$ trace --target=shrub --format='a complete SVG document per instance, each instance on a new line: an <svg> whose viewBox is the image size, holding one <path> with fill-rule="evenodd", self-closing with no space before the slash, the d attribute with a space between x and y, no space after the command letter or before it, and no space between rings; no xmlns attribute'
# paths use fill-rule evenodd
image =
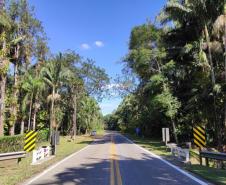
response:
<svg viewBox="0 0 226 185"><path fill-rule="evenodd" d="M8 136L0 137L0 153L13 152L19 151L23 151L24 146L24 142L26 134L19 134L21 135ZM37 132L37 136L36 143L38 143L43 142L48 140L49 133L48 130L43 130L45 131L41 131Z"/></svg>

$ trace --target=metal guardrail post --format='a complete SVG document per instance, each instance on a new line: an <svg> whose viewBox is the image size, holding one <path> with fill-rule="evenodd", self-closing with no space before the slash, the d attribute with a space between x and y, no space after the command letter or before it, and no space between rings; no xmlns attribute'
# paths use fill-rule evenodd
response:
<svg viewBox="0 0 226 185"><path fill-rule="evenodd" d="M199 146L199 155L200 165L202 165L202 159L201 152L201 148Z"/></svg>
<svg viewBox="0 0 226 185"><path fill-rule="evenodd" d="M186 162L189 162L189 150L187 149L185 149Z"/></svg>
<svg viewBox="0 0 226 185"><path fill-rule="evenodd" d="M210 167L209 166L209 162L208 158L205 158L206 166Z"/></svg>
<svg viewBox="0 0 226 185"><path fill-rule="evenodd" d="M21 163L21 158L18 158L18 165L22 164Z"/></svg>

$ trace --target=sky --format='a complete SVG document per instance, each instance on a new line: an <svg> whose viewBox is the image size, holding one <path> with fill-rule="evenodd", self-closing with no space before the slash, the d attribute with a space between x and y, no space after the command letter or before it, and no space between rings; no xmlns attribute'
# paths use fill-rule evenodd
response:
<svg viewBox="0 0 226 185"><path fill-rule="evenodd" d="M154 18L160 11L167 1L168 0L28 0L30 6L35 6L36 17L41 21L47 35L50 39L48 45L52 53L64 52L68 49L74 50L77 53L84 57L84 59L88 58L96 61L96 65L104 69L109 76L114 79L117 74L121 74L122 66L115 63L128 53L128 47L126 43L128 43L131 31L134 26L138 26L148 22L145 20L150 17L153 23L154 22ZM116 97L112 99L103 99L103 101L99 103L103 115L110 114L114 111L123 99Z"/></svg>

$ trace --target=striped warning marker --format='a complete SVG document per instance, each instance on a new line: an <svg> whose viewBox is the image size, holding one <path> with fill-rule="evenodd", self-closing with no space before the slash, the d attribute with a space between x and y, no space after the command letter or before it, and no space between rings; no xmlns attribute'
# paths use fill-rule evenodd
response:
<svg viewBox="0 0 226 185"><path fill-rule="evenodd" d="M206 147L206 139L205 132L203 127L197 126L198 127L193 127L193 128L194 144L198 147L199 147L201 148Z"/></svg>
<svg viewBox="0 0 226 185"><path fill-rule="evenodd" d="M25 140L24 151L28 151L26 152L33 151L35 149L35 145L37 132L32 131L28 131L30 132L27 132Z"/></svg>

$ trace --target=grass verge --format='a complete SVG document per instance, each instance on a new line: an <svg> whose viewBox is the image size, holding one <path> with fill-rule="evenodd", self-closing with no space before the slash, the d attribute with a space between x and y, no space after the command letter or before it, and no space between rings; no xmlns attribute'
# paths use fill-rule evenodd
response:
<svg viewBox="0 0 226 185"><path fill-rule="evenodd" d="M0 162L0 184L3 185L13 185L19 183L28 178L29 178L34 175L43 171L50 166L66 157L75 152L83 148L88 145L92 142L94 138L93 138L88 135L83 135L85 136L76 136L76 140L69 143L70 137L66 136L61 136L60 139L60 145L57 145L56 152L57 150L57 156L52 159L42 164L38 165L30 165L32 162L32 151L31 153L30 160L28 164L27 163L27 158L23 158L19 167L17 164L17 160L3 161ZM36 144L36 148L37 150L39 146L50 146L49 142L44 142L37 145ZM104 134L104 132L97 132L99 136Z"/></svg>
<svg viewBox="0 0 226 185"><path fill-rule="evenodd" d="M167 153L165 150L165 143L158 139L148 138L141 138L134 135L128 134L129 133L119 132L123 135L135 143L145 148L162 157L170 162L175 165L192 172L219 185L225 185L226 183L226 170L218 169L212 167L200 166L199 163L199 156L197 151L191 150L190 151L190 160L192 164L190 165L184 165L178 161L171 157L171 152L169 148ZM202 164L205 164L204 160Z"/></svg>

